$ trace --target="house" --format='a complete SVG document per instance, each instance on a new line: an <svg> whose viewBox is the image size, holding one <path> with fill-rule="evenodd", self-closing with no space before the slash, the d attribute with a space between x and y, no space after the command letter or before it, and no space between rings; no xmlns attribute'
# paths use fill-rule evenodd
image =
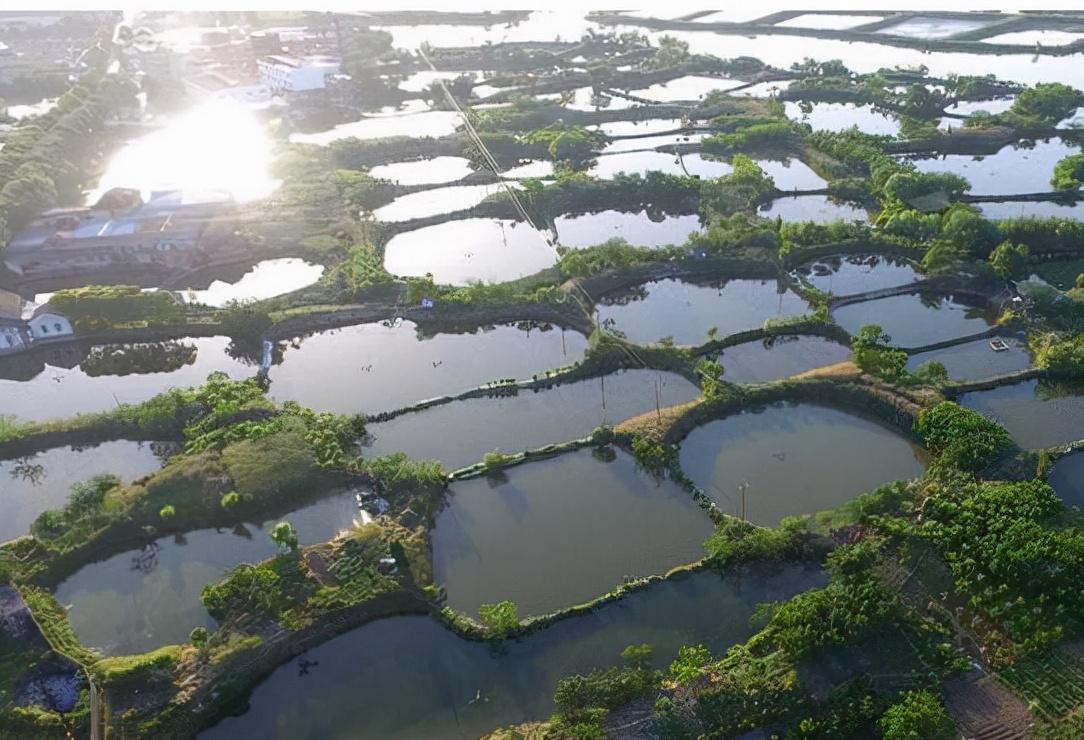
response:
<svg viewBox="0 0 1084 740"><path fill-rule="evenodd" d="M39 305L29 302L24 309L22 317L26 324L32 342L69 337L75 333L68 318L54 310L48 303Z"/></svg>
<svg viewBox="0 0 1084 740"><path fill-rule="evenodd" d="M22 317L23 299L19 295L0 289L0 355L16 352L26 348L29 339L25 335L26 327Z"/></svg>
<svg viewBox="0 0 1084 740"><path fill-rule="evenodd" d="M295 57L284 55L268 55L257 60L260 81L275 93L324 89L328 77L338 73L340 61L336 58L322 55L303 57Z"/></svg>

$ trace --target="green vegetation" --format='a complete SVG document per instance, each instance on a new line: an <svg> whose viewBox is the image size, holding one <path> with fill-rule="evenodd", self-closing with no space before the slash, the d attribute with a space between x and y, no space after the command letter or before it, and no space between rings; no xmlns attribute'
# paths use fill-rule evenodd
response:
<svg viewBox="0 0 1084 740"><path fill-rule="evenodd" d="M1058 190L1077 190L1084 182L1084 154L1078 154L1065 157L1056 164L1052 178L1050 183Z"/></svg>
<svg viewBox="0 0 1084 740"><path fill-rule="evenodd" d="M520 625L517 605L510 601L503 601L493 604L482 604L479 608L479 618L485 630L486 637L492 638L502 638L517 629Z"/></svg>
<svg viewBox="0 0 1084 740"><path fill-rule="evenodd" d="M627 647L622 653L623 665L565 678L559 682L554 697L556 712L550 720L551 727L556 737L597 738L605 737L602 725L609 711L647 693L658 685L660 675L650 667L652 651L648 644Z"/></svg>
<svg viewBox="0 0 1084 740"><path fill-rule="evenodd" d="M957 735L955 725L944 709L937 696L926 690L907 692L901 701L889 708L878 723L885 740L953 740Z"/></svg>
<svg viewBox="0 0 1084 740"><path fill-rule="evenodd" d="M906 373L908 354L891 346L891 338L877 325L867 325L862 327L852 340L852 360L861 370L890 380L899 378Z"/></svg>
<svg viewBox="0 0 1084 740"><path fill-rule="evenodd" d="M976 412L952 402L946 401L922 410L915 425L915 430L922 438L927 448L945 464L967 471L978 472L991 463L1013 443L1005 429Z"/></svg>
<svg viewBox="0 0 1084 740"><path fill-rule="evenodd" d="M733 169L731 173L720 177L705 181L701 188L700 199L701 210L706 218L727 217L742 211L751 211L775 193L774 181L749 157L740 154L734 156L731 161Z"/></svg>
<svg viewBox="0 0 1084 740"><path fill-rule="evenodd" d="M49 302L56 310L69 318L76 329L88 331L141 323L150 325L176 323L184 319L184 307L176 302L169 293L162 291L145 292L136 286L102 286L92 285L81 288L59 290L54 293Z"/></svg>
<svg viewBox="0 0 1084 740"><path fill-rule="evenodd" d="M989 263L996 274L1004 278L1015 278L1023 276L1028 266L1029 248L1024 244L1013 244L1006 240L993 249L989 258Z"/></svg>

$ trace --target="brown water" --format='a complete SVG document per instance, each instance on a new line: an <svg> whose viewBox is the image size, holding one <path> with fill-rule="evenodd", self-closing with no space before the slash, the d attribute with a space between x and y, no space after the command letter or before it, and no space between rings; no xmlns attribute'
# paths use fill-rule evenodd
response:
<svg viewBox="0 0 1084 740"><path fill-rule="evenodd" d="M684 490L668 480L660 481L638 469L632 457L620 451L612 461L600 460L591 449L506 469L503 475L456 482L449 488L449 503L439 516L433 534L434 580L447 588L448 605L473 615L481 604L514 600L523 616L541 614L595 598L620 584L625 577L665 573L670 568L702 558L702 543L713 529L709 517Z"/></svg>
<svg viewBox="0 0 1084 740"><path fill-rule="evenodd" d="M741 515L740 484L747 482L745 515L751 522L774 527L785 516L808 514L836 507L854 497L887 482L919 476L923 471L925 456L922 450L895 431L875 422L826 407L808 404L778 404L705 424L691 432L681 445L680 462L687 475L728 514Z"/></svg>
<svg viewBox="0 0 1084 740"><path fill-rule="evenodd" d="M833 364L850 359L850 348L819 336L781 336L735 345L724 350L718 358L724 368L724 379L730 382L743 383L761 383L791 376L815 368Z"/></svg>

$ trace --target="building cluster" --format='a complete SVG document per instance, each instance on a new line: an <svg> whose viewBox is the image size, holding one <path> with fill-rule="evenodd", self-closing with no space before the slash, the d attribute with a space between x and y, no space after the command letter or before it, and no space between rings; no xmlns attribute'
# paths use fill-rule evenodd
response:
<svg viewBox="0 0 1084 740"><path fill-rule="evenodd" d="M123 267L160 267L168 270L193 269L207 263L210 254L220 255L231 250L231 240L240 243L230 230L213 228L213 224L233 209L233 202L211 193L203 199L186 200L180 191L153 193L145 204L137 190L115 189L106 193L93 207L53 209L40 215L12 238L3 254L6 267L26 280L85 274Z"/></svg>
<svg viewBox="0 0 1084 740"><path fill-rule="evenodd" d="M35 344L68 337L73 334L73 328L68 318L54 310L48 303L42 304L26 301L21 296L0 289L0 355L11 354L28 348Z"/></svg>

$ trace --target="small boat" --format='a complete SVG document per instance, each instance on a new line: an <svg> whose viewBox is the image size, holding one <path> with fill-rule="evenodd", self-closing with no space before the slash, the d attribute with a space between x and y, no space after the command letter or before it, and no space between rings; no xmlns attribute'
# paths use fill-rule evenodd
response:
<svg viewBox="0 0 1084 740"><path fill-rule="evenodd" d="M989 344L991 349L996 352L1001 352L1006 351L1010 349L1009 345L1001 338L997 338L990 340Z"/></svg>

